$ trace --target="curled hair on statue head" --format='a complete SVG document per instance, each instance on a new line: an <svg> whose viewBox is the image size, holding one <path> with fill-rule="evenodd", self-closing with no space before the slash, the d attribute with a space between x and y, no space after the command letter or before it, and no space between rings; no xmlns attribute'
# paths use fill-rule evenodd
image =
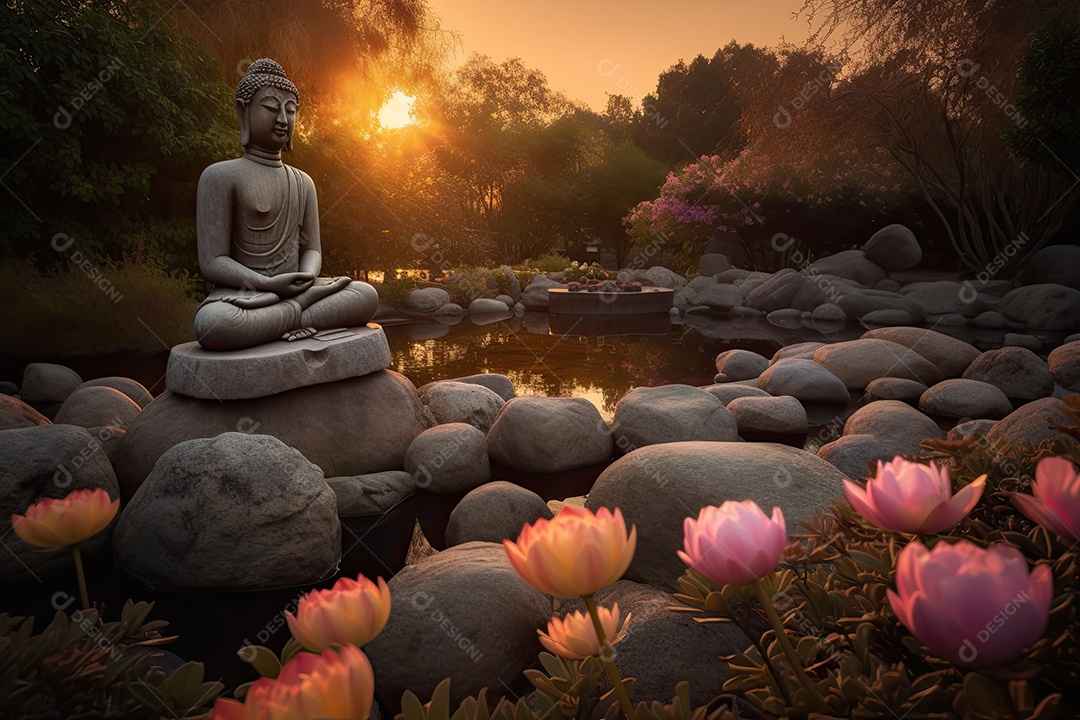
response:
<svg viewBox="0 0 1080 720"><path fill-rule="evenodd" d="M296 98L299 105L299 93L295 85L288 79L282 66L274 60L267 58L262 58L254 61L248 66L246 72L237 85L235 91L235 99L237 112L240 125L241 145L246 148L250 140L250 133L245 115L256 92L263 87L272 87L292 93ZM283 148L286 152L291 150L291 135Z"/></svg>

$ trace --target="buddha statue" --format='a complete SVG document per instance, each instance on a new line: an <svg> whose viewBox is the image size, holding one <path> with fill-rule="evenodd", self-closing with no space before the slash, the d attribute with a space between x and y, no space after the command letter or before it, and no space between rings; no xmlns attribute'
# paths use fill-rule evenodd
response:
<svg viewBox="0 0 1080 720"><path fill-rule="evenodd" d="M282 339L298 339L326 329L362 325L372 319L379 301L373 286L344 277L319 278L322 260L316 187L309 175L282 162L281 150L290 150L299 99L298 91L277 62L262 58L252 63L236 88L235 99L244 154L238 158L216 163L206 168L199 179L197 199L197 238L200 272L214 287L195 313L195 336L206 350L233 350L247 348Z"/></svg>

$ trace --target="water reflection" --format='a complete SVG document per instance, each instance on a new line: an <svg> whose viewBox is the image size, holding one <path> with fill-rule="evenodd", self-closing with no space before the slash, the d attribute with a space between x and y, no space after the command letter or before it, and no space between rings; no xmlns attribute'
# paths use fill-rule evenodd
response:
<svg viewBox="0 0 1080 720"><path fill-rule="evenodd" d="M680 383L702 385L712 383L715 354L731 347L720 340L707 338L694 329L672 326L665 315L641 325L636 335L631 324L609 329L626 334L610 335L588 335L584 330L601 331L605 328L576 326L541 313L526 313L523 318L510 318L480 326L467 319L454 327L431 322L385 327L393 358L391 368L409 377L418 387L428 382L483 372L501 373L512 379L519 395L559 397L579 396L588 399L609 419L617 401L634 387Z"/></svg>

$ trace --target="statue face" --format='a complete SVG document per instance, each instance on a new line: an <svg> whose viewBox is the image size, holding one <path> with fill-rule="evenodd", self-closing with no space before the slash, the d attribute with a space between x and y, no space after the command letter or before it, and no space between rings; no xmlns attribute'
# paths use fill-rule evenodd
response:
<svg viewBox="0 0 1080 720"><path fill-rule="evenodd" d="M256 91L248 108L249 120L250 144L259 149L271 152L278 152L290 141L294 130L298 102L296 96L290 92L270 86L266 86Z"/></svg>

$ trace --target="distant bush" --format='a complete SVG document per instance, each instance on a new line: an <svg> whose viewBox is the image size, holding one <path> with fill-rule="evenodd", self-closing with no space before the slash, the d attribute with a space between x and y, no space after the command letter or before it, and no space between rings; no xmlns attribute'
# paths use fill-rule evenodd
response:
<svg viewBox="0 0 1080 720"><path fill-rule="evenodd" d="M22 295L19 312L8 316L5 345L15 354L38 357L57 355L82 355L122 351L153 353L194 339L192 320L200 299L201 280L196 276L177 271L170 273L155 265L130 261L119 262L90 260L75 252L68 263L46 271L38 271L31 260L9 260L0 265L0 283Z"/></svg>
<svg viewBox="0 0 1080 720"><path fill-rule="evenodd" d="M535 270L539 272L560 272L566 270L571 264L569 259L563 256L555 254L547 254L538 257L525 259L525 261L515 266L514 270Z"/></svg>
<svg viewBox="0 0 1080 720"><path fill-rule="evenodd" d="M508 265L492 268L461 266L451 271L444 277L437 280L450 295L453 302L466 307L476 298L493 298L501 294L512 295L511 278L517 275Z"/></svg>
<svg viewBox="0 0 1080 720"><path fill-rule="evenodd" d="M415 280L404 278L391 277L389 273L383 283L374 285L378 294L379 298L382 303L392 307L400 307L411 290L415 289L417 285Z"/></svg>

